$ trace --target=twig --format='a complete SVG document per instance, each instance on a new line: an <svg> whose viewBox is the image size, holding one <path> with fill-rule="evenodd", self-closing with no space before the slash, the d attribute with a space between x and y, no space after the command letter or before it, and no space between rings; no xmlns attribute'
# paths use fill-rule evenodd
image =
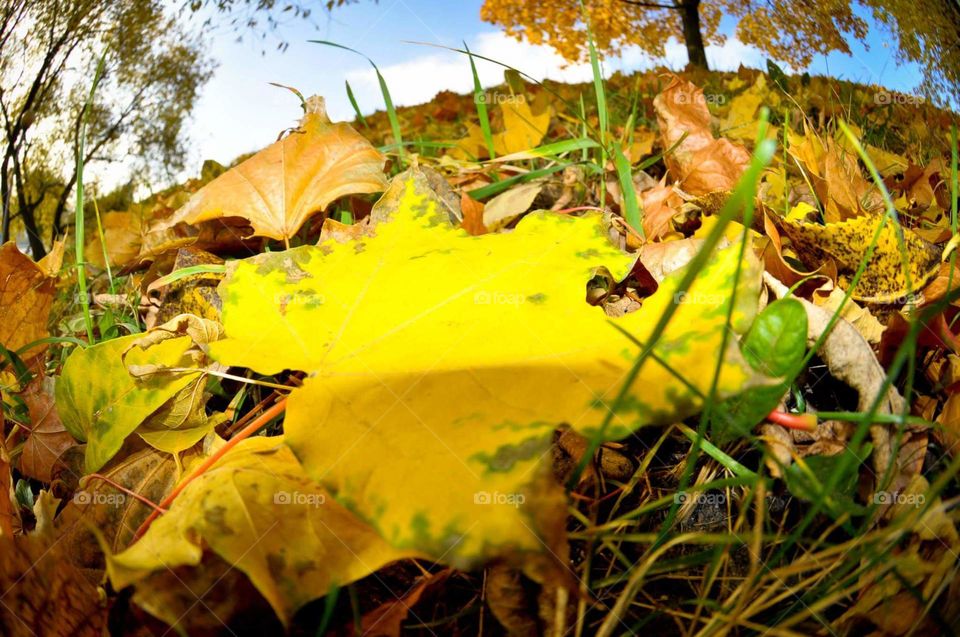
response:
<svg viewBox="0 0 960 637"><path fill-rule="evenodd" d="M221 458L241 441L249 437L260 429L276 416L284 412L287 399L283 398L251 422L202 463L164 498L158 506L158 510L169 508L174 499L194 480L199 477ZM135 532L133 542L137 541L148 529L152 522L161 514L156 508Z"/></svg>

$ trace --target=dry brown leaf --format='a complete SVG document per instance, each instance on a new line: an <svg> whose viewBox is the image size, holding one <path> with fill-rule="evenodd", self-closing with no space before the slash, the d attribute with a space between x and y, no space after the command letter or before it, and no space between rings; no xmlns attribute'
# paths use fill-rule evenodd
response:
<svg viewBox="0 0 960 637"><path fill-rule="evenodd" d="M101 637L106 626L106 608L101 605L96 586L86 580L78 570L69 564L69 554L64 544L30 536L2 536L0 540L0 626L4 637Z"/></svg>
<svg viewBox="0 0 960 637"><path fill-rule="evenodd" d="M10 351L14 352L31 343L48 336L47 323L55 287L55 279L49 277L45 271L19 250L15 243L9 242L0 247L0 317L0 344ZM45 350L46 345L39 345L29 349L29 356L34 356ZM23 352L20 358L26 358L27 353Z"/></svg>
<svg viewBox="0 0 960 637"><path fill-rule="evenodd" d="M158 225L158 229L168 228L182 221L193 224L202 221L232 216L246 218L254 229L254 235L287 241L309 217L325 209L331 202L344 195L382 191L387 187L383 173L384 157L364 138L345 123L332 124L326 114L323 98L314 97L307 100L307 112L298 129L217 178L201 189L169 219Z"/></svg>
<svg viewBox="0 0 960 637"><path fill-rule="evenodd" d="M484 204L474 199L464 192L461 197L461 208L463 215L463 219L461 227L470 234L474 236L478 236L489 232L483 222Z"/></svg>
<svg viewBox="0 0 960 637"><path fill-rule="evenodd" d="M671 148L686 134L685 138L673 152L665 156L667 167L676 177L678 183L685 191L695 195L701 195L720 190L732 190L749 163L750 155L743 146L722 138L716 140L710 128L710 116L702 90L691 83L674 76L668 87L653 100L655 107L664 148Z"/></svg>
<svg viewBox="0 0 960 637"><path fill-rule="evenodd" d="M21 396L28 407L31 431L24 444L19 463L20 471L28 476L46 483L51 483L58 459L69 449L79 444L62 424L57 413L53 391L53 379L46 377L36 377L25 389Z"/></svg>
<svg viewBox="0 0 960 637"><path fill-rule="evenodd" d="M427 590L442 584L453 573L452 569L446 569L438 573L425 576L416 583L401 597L387 602L364 614L361 620L360 633L365 637L399 637L402 633L402 624Z"/></svg>
<svg viewBox="0 0 960 637"><path fill-rule="evenodd" d="M652 188L641 193L642 201L643 218L642 222L645 236L649 242L659 238L671 229L670 222L674 215L678 214L683 201L679 195L675 192L673 186L666 186L666 174L657 185Z"/></svg>

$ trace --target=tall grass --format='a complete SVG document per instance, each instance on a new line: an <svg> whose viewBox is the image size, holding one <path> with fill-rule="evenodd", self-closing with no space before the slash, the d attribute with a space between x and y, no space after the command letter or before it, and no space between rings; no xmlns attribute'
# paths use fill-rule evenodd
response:
<svg viewBox="0 0 960 637"><path fill-rule="evenodd" d="M88 341L92 345L95 341L94 330L87 289L84 253L85 240L84 188L83 175L85 159L84 150L87 123L97 87L103 74L106 58L106 50L98 60L88 96L84 104L76 145L76 190L75 213L75 241L76 273L78 288L78 295L80 299Z"/></svg>

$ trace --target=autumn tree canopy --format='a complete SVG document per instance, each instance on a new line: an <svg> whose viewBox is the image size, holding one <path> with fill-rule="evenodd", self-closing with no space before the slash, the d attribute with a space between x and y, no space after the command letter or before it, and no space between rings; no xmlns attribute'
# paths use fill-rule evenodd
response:
<svg viewBox="0 0 960 637"><path fill-rule="evenodd" d="M904 0L885 1L871 0L829 0L799 3L787 0L584 0L585 11L597 46L603 53L614 54L625 46L634 45L652 56L662 56L670 36L685 43L691 65L707 68L705 45L724 43L726 35L718 29L723 15L737 20L733 35L743 42L757 47L774 59L799 69L809 65L815 57L835 51L850 53L849 40L866 38L870 13L889 33L898 47L898 62L918 62L923 68L923 81L918 89L929 96L960 96L960 5L953 0L934 0L924 3L920 12L917 3ZM554 0L550 2L517 2L513 0L485 0L481 10L482 19L505 28L509 34L536 44L548 44L571 62L585 59L588 30L580 11L580 0Z"/></svg>

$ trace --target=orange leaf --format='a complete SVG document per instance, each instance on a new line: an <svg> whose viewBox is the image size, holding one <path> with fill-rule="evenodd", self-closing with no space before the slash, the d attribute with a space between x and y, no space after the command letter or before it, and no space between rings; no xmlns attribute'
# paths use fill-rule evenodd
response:
<svg viewBox="0 0 960 637"><path fill-rule="evenodd" d="M489 232L483 222L484 204L475 200L464 192L461 197L461 208L463 215L463 220L460 226L471 235L476 236Z"/></svg>
<svg viewBox="0 0 960 637"><path fill-rule="evenodd" d="M702 91L691 83L674 76L669 86L653 100L663 141L664 148L671 148L686 134L682 142L664 160L668 168L676 177L683 190L694 195L701 195L720 190L732 190L749 163L750 155L745 148L726 139L715 139L710 128L710 114Z"/></svg>
<svg viewBox="0 0 960 637"><path fill-rule="evenodd" d="M0 247L0 315L3 319L0 323L0 344L11 351L15 351L30 343L48 336L47 323L55 287L55 279L47 276L43 269L19 251L15 243L9 242ZM40 346L31 349L31 354L40 353L45 346Z"/></svg>
<svg viewBox="0 0 960 637"><path fill-rule="evenodd" d="M192 223L224 217L241 217L249 221L254 230L254 235L287 241L309 217L325 209L331 202L344 195L379 192L387 188L383 172L384 156L364 138L345 123L332 124L326 115L323 98L313 97L307 101L308 110L298 129L217 178L200 190L160 228L170 227L181 221Z"/></svg>

